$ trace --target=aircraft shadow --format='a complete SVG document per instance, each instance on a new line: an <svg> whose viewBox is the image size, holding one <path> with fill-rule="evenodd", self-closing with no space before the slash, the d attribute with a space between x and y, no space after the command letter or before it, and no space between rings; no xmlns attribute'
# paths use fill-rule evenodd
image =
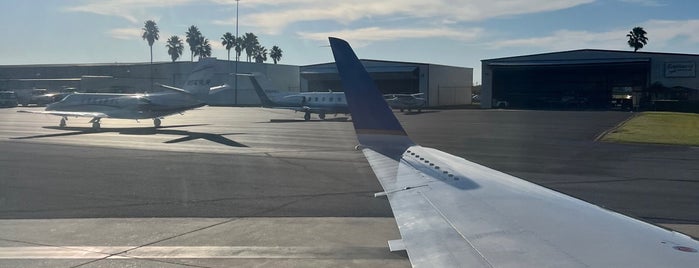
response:
<svg viewBox="0 0 699 268"><path fill-rule="evenodd" d="M292 123L313 122L347 122L351 121L349 117L336 117L332 118L326 118L325 120L315 119L314 119L307 121L303 119L270 119L269 122L259 122L262 123Z"/></svg>
<svg viewBox="0 0 699 268"><path fill-rule="evenodd" d="M111 132L123 135L154 135L159 134L180 136L184 136L163 143L176 143L194 140L201 139L232 147L248 147L248 146L226 138L225 135L233 135L244 134L242 133L229 133L217 134L170 129L170 128L198 126L209 125L207 124L191 124L189 125L180 125L162 126L158 128L152 127L126 128L102 128L95 130L89 127L43 127L47 129L64 130L68 130L71 132L67 132L52 134L47 134L23 137L9 138L18 140L27 139L31 139L57 137L73 136L86 134L99 133L107 133Z"/></svg>
<svg viewBox="0 0 699 268"><path fill-rule="evenodd" d="M426 111L424 110L420 112L415 111L407 112L402 112L403 114L408 115L416 115L428 113L437 113L441 111L433 110Z"/></svg>

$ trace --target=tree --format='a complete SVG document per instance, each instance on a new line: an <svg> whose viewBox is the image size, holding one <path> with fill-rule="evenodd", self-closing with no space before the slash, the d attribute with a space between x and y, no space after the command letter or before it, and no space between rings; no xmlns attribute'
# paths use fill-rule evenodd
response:
<svg viewBox="0 0 699 268"><path fill-rule="evenodd" d="M282 54L283 52L278 46L274 45L271 50L269 54L272 59L275 65L282 58Z"/></svg>
<svg viewBox="0 0 699 268"><path fill-rule="evenodd" d="M167 46L168 50L168 54L171 56L172 62L174 62L182 55L184 47L183 42L178 36L174 35L167 40L166 48Z"/></svg>
<svg viewBox="0 0 699 268"><path fill-rule="evenodd" d="M645 35L648 33L641 27L635 27L626 35L629 39L627 43L630 47L634 48L634 52L642 48L647 44L648 39Z"/></svg>
<svg viewBox="0 0 699 268"><path fill-rule="evenodd" d="M253 48L253 56L255 60L256 63L262 63L266 61L267 59L267 50L265 47L258 44L257 46Z"/></svg>
<svg viewBox="0 0 699 268"><path fill-rule="evenodd" d="M245 33L242 39L242 46L247 56L247 61L250 62L253 56L254 51L259 45L258 37L255 34L251 33Z"/></svg>
<svg viewBox="0 0 699 268"><path fill-rule="evenodd" d="M237 37L236 40L235 44L235 48L234 48L236 52L236 61L239 61L240 56L243 49L243 38L241 37Z"/></svg>
<svg viewBox="0 0 699 268"><path fill-rule="evenodd" d="M228 61L230 61L230 51L236 44L236 37L231 34L230 32L226 32L221 38L222 42L222 44L228 52Z"/></svg>
<svg viewBox="0 0 699 268"><path fill-rule="evenodd" d="M149 21L146 21L144 26L142 29L143 31L142 38L147 41L150 48L150 61L152 65L153 60L153 56L152 47L155 41L159 39L159 30L156 24L157 23L152 20L147 20Z"/></svg>
<svg viewBox="0 0 699 268"><path fill-rule="evenodd" d="M188 44L190 49L191 55L191 59L190 59L192 62L195 55L196 57L197 47L199 47L200 43L205 38L203 38L201 33L198 28L194 25L191 25L188 29L186 33L186 41Z"/></svg>
<svg viewBox="0 0 699 268"><path fill-rule="evenodd" d="M204 38L204 36L200 36L201 39L197 48L196 54L199 56L199 61L203 58L210 57L212 53L212 48L210 44L208 39Z"/></svg>

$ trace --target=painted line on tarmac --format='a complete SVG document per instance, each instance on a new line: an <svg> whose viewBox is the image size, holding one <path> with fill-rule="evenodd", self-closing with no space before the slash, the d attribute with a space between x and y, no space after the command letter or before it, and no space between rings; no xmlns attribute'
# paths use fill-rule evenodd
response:
<svg viewBox="0 0 699 268"><path fill-rule="evenodd" d="M105 247L92 247L88 246L82 247L56 247L38 246L36 247L0 247L0 259L133 259L282 259L381 259L392 258L388 247L272 247L248 246L151 246L134 249L127 246ZM114 256L114 252L125 252Z"/></svg>

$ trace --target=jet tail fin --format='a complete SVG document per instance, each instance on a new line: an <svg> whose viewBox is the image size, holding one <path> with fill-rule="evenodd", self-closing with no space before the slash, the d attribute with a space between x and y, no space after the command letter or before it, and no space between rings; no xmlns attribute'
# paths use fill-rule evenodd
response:
<svg viewBox="0 0 699 268"><path fill-rule="evenodd" d="M270 99L262 87L257 78L258 74L238 74L236 75L247 76L249 77L254 89L260 100L264 108L265 107L274 107L281 106L276 103Z"/></svg>
<svg viewBox="0 0 699 268"><path fill-rule="evenodd" d="M331 37L329 39L337 67L345 93L355 130L361 145L375 148L394 149L404 149L415 144L409 138L399 122L386 102L383 96L350 46L346 41Z"/></svg>
<svg viewBox="0 0 699 268"><path fill-rule="evenodd" d="M200 100L205 100L208 95L211 86L215 68L216 58L204 58L199 60L199 61L189 75L183 86L182 91L188 92L195 97Z"/></svg>

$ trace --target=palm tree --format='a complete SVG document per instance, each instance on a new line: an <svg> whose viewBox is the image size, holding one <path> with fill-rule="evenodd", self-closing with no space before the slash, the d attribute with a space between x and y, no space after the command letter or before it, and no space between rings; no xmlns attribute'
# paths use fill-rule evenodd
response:
<svg viewBox="0 0 699 268"><path fill-rule="evenodd" d="M178 36L174 35L167 40L166 48L167 46L168 50L168 53L171 57L173 63L182 55L184 47L183 42Z"/></svg>
<svg viewBox="0 0 699 268"><path fill-rule="evenodd" d="M235 45L236 57L236 61L239 61L240 56L243 49L243 38L241 37L237 37L236 40Z"/></svg>
<svg viewBox="0 0 699 268"><path fill-rule="evenodd" d="M266 61L267 59L267 49L263 46L257 45L257 46L253 48L253 56L255 60L256 63L262 63Z"/></svg>
<svg viewBox="0 0 699 268"><path fill-rule="evenodd" d="M188 44L190 49L191 55L191 59L189 60L193 61L194 56L196 56L197 48L200 44L200 42L204 39L200 36L202 35L198 28L194 25L191 25L188 29L186 33L186 41Z"/></svg>
<svg viewBox="0 0 699 268"><path fill-rule="evenodd" d="M635 27L625 36L629 37L628 44L629 46L634 48L634 52L642 48L647 44L648 40L648 39L645 35L648 33L641 27Z"/></svg>
<svg viewBox="0 0 699 268"><path fill-rule="evenodd" d="M144 27L142 29L143 31L142 38L147 41L150 48L150 61L152 65L153 60L153 56L152 47L155 41L159 39L159 30L156 24L157 23L152 20L147 20L145 23Z"/></svg>
<svg viewBox="0 0 699 268"><path fill-rule="evenodd" d="M275 65L282 58L282 54L283 52L278 46L274 45L271 50L269 54Z"/></svg>
<svg viewBox="0 0 699 268"><path fill-rule="evenodd" d="M201 40L198 47L197 48L197 54L199 57L199 61L203 58L210 57L212 53L212 48L209 42L210 41L202 36L201 35Z"/></svg>
<svg viewBox="0 0 699 268"><path fill-rule="evenodd" d="M221 38L222 42L221 43L225 48L228 52L228 61L230 61L230 52L231 48L235 45L236 39L230 32L226 32Z"/></svg>
<svg viewBox="0 0 699 268"><path fill-rule="evenodd" d="M247 56L247 61L250 62L253 56L254 50L255 48L259 46L259 44L258 37L253 33L245 33L243 37L242 47L243 47Z"/></svg>

